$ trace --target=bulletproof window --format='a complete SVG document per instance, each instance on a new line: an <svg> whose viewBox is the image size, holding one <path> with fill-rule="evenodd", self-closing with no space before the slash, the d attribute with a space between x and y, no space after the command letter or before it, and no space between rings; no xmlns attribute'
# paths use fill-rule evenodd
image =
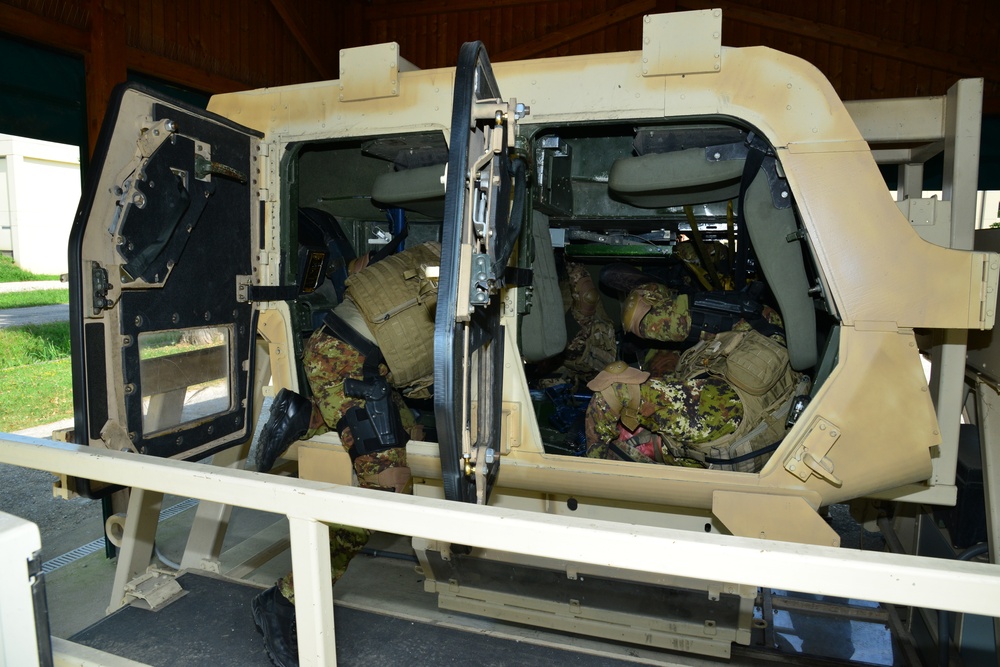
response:
<svg viewBox="0 0 1000 667"><path fill-rule="evenodd" d="M199 327L168 331L143 333L139 334L140 382L142 397L142 422L144 435L169 429L229 411L235 403L230 382L231 352L231 332L229 327Z"/></svg>

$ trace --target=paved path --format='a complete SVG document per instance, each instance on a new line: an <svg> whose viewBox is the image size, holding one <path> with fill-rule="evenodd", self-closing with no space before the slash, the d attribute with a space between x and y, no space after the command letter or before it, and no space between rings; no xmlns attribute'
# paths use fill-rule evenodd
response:
<svg viewBox="0 0 1000 667"><path fill-rule="evenodd" d="M5 293L55 289L68 289L68 284L57 280L55 281L42 281L12 282L0 283L0 293Z"/></svg>
<svg viewBox="0 0 1000 667"><path fill-rule="evenodd" d="M68 304L58 304L54 305L6 309L0 309L0 328L65 321L69 321L69 309ZM26 282L0 283L0 293L7 293L54 289L67 289L69 284L59 281L32 281Z"/></svg>
<svg viewBox="0 0 1000 667"><path fill-rule="evenodd" d="M69 304L55 304L57 305L29 307L10 309L0 309L0 328L65 321L69 321Z"/></svg>

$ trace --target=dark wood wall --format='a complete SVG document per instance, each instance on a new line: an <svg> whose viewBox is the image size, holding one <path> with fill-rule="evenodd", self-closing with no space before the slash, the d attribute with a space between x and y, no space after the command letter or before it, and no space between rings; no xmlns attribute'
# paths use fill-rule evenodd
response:
<svg viewBox="0 0 1000 667"><path fill-rule="evenodd" d="M0 0L0 33L82 57L85 63L87 124L91 151L94 145L112 88L133 72L207 94L325 79L336 78L339 43L343 40L342 4L323 0Z"/></svg>
<svg viewBox="0 0 1000 667"><path fill-rule="evenodd" d="M364 29L347 35L351 45L397 40L405 57L421 67L450 66L462 41L474 37L484 41L493 61L641 49L641 16L647 13L717 8L723 9L723 44L729 46L768 46L805 58L824 72L844 99L861 99L941 95L960 77L986 77L987 111L1000 114L1000 0L616 0L529 2L522 0L485 0L475 3L475 9L455 9L464 4L439 0L372 0L367 3L348 3L354 19Z"/></svg>
<svg viewBox="0 0 1000 667"><path fill-rule="evenodd" d="M803 57L824 72L844 99L857 99L941 95L960 77L985 77L985 113L1000 114L1000 0L599 0L581 1L479 0L475 2L442 0L0 0L0 33L83 57L86 74L88 131L92 147L111 88L134 72L209 94L249 88L280 85L337 77L340 48L389 41L399 42L403 56L423 69L453 65L461 42L481 38L495 62L538 57L640 49L643 14L720 7L724 11L723 44L733 46L765 45Z"/></svg>

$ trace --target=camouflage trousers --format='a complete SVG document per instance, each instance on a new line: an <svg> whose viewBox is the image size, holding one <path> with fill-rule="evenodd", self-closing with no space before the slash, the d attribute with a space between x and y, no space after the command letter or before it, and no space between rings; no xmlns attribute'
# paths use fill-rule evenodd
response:
<svg viewBox="0 0 1000 667"><path fill-rule="evenodd" d="M348 378L363 379L364 356L348 344L320 329L312 335L305 347L303 361L306 375L313 393L313 417L308 437L336 429L338 423L347 411L354 407L364 407L365 400L349 397L344 394L344 380ZM332 579L334 584L344 574L351 560L363 549L371 534L369 529L340 525L330 525L330 544ZM361 488L394 491L391 487L378 485L377 476L384 471L406 466L406 448L394 448L371 454L358 456L353 463ZM293 573L289 572L276 584L284 597L294 603ZM405 406L397 392L393 391L393 397L399 407L404 426L412 431L414 424L413 416ZM340 433L344 448L350 450L354 440L348 427ZM385 376L388 370L382 364L379 371Z"/></svg>
<svg viewBox="0 0 1000 667"><path fill-rule="evenodd" d="M307 437L311 437L336 429L339 422L347 411L355 407L365 407L364 399L349 397L344 393L344 380L349 379L364 380L363 369L365 358L358 350L336 337L328 335L322 327L311 335L305 346L303 357L304 371L312 391L313 417ZM398 392L393 390L391 395L399 409L404 428L410 432L414 427L415 421ZM340 434L344 447L349 450L353 443L353 438L348 431ZM388 377L388 369L385 364L380 364L379 371L383 377Z"/></svg>
<svg viewBox="0 0 1000 667"><path fill-rule="evenodd" d="M345 573L350 562L367 544L372 531L368 529L335 524L330 526L330 550L332 577L332 584L336 583ZM406 466L406 448L395 448L372 454L358 457L354 464L362 488L372 488L382 490L392 490L365 481L373 478L380 472L393 468ZM294 587L293 572L289 572L277 582L278 589L288 601L294 603Z"/></svg>
<svg viewBox="0 0 1000 667"><path fill-rule="evenodd" d="M690 379L650 378L639 385L638 425L650 432L661 435L678 444L689 445L696 449L735 431L743 419L744 407L734 387L720 377L699 377ZM587 443L587 457L604 458L608 456L609 443L629 438L633 434L625 431L619 425L619 415L614 413L601 392L596 392L592 397L585 416L585 428ZM610 388L623 406L629 403L629 385L614 382ZM656 459L672 465L701 465L687 460L675 460L666 449L656 453Z"/></svg>

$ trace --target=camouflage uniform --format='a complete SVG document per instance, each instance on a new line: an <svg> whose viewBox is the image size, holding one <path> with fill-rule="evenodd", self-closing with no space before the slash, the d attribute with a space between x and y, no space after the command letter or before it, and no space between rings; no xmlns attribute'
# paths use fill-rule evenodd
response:
<svg viewBox="0 0 1000 667"><path fill-rule="evenodd" d="M568 280L561 282L564 304L578 329L559 358L560 366L548 377L538 383L541 388L568 383L575 392L584 385L593 375L615 359L617 351L615 327L600 301L600 295L590 273L585 266L575 263L566 263Z"/></svg>
<svg viewBox="0 0 1000 667"><path fill-rule="evenodd" d="M650 376L638 385L639 395L634 424L628 429L620 423L620 407L616 411L600 391L594 392L586 413L585 424L587 456L597 458L621 458L609 450L609 443L627 443L631 460L655 461L673 465L702 466L698 461L673 457L655 436L660 435L673 443L695 449L736 432L745 414L743 403L736 389L726 380L717 376L677 377L667 373ZM623 312L626 328L643 338L667 342L682 342L689 339L692 321L687 296L658 283L648 283L637 287L628 296ZM609 387L621 407L630 402L629 384L614 382ZM650 307L647 312L640 308L632 322L628 322L630 301L633 306L639 300ZM766 307L762 316L770 323L780 327L781 321L776 311ZM649 437L632 438L644 430L655 433L651 447ZM741 320L732 330L745 331L752 327ZM701 332L700 340L711 340L715 334ZM677 358L671 357L662 366L671 369Z"/></svg>
<svg viewBox="0 0 1000 667"><path fill-rule="evenodd" d="M675 442L694 446L710 442L735 431L744 416L743 406L734 388L722 378L709 377L684 380L674 380L667 378L651 378L639 385L640 397L638 412L638 425L653 433L665 435ZM606 458L608 454L608 443L618 440L622 434L618 427L619 416L612 411L607 401L601 393L595 392L586 412L587 457ZM623 404L628 402L628 386L616 382L612 388ZM685 464L685 460L675 460L667 453L663 453L664 462L670 464Z"/></svg>
<svg viewBox="0 0 1000 667"><path fill-rule="evenodd" d="M348 378L363 380L363 366L365 358L358 350L320 328L306 342L303 359L305 372L313 393L313 418L307 438L335 429L337 424L349 409L364 406L365 400L345 396L344 391L344 380ZM330 541L332 578L334 584L344 574L350 561L366 544L371 534L368 529L332 524ZM406 448L394 448L371 454L359 456L354 460L354 468L362 488L392 491L397 489L378 483L378 475L385 471L406 467ZM404 426L413 436L417 427L412 415L394 389L392 397L400 408L400 415ZM294 603L293 573L289 572L278 583L279 590L286 599ZM340 434L343 446L349 451L354 442L348 426ZM388 371L385 365L381 364L378 371L385 377Z"/></svg>
<svg viewBox="0 0 1000 667"><path fill-rule="evenodd" d="M691 319L688 296L659 283L647 283L631 291L626 299L623 315L624 323L627 330L644 339L666 342L683 342L687 340L691 327ZM634 312L637 322L627 321ZM648 305L648 312L642 313L643 307Z"/></svg>

